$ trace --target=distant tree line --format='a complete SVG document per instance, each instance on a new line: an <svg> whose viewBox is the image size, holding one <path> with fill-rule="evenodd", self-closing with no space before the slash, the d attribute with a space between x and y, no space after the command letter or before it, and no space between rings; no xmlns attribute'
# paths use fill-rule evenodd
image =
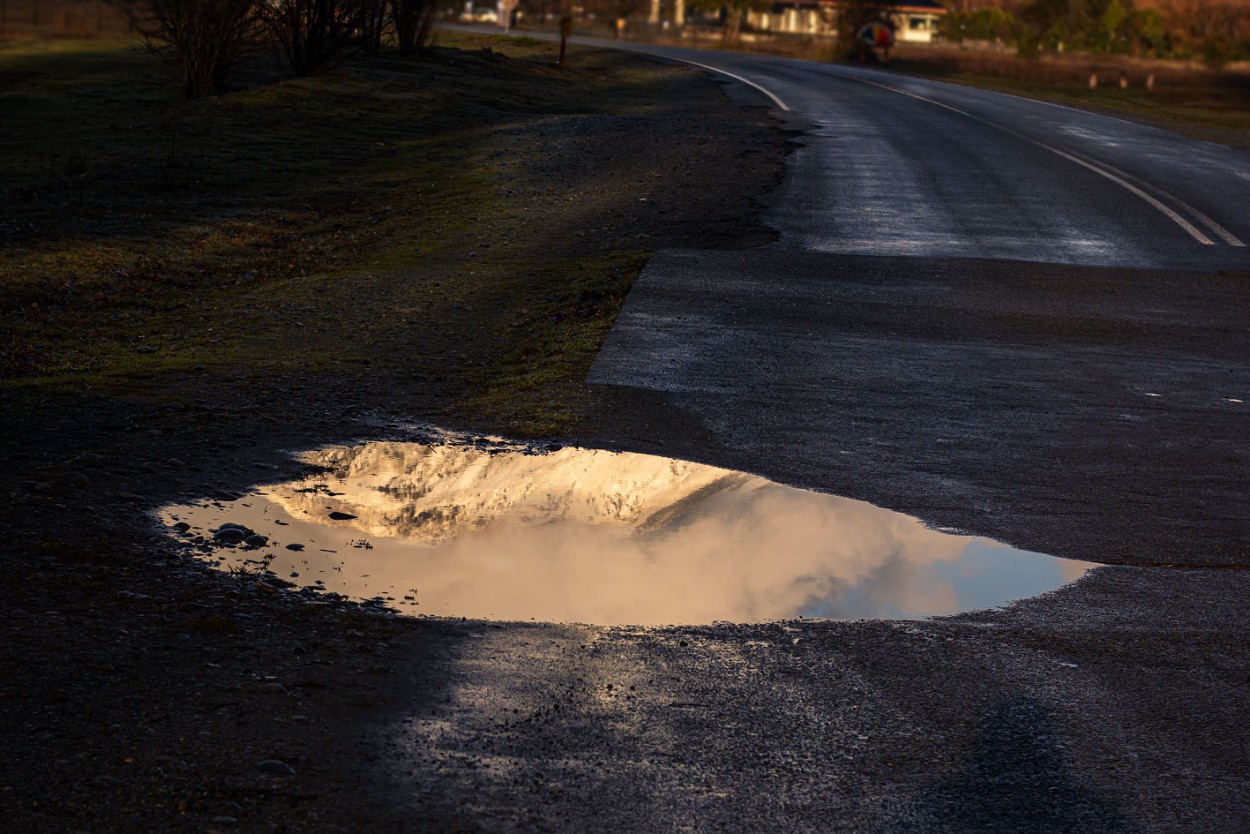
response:
<svg viewBox="0 0 1250 834"><path fill-rule="evenodd" d="M1240 0L1052 0L1027 0L1010 8L992 6L969 10L952 9L940 22L940 34L945 40L960 41L967 39L994 41L1016 46L1022 55L1031 56L1044 52L1069 49L1094 53L1188 59L1199 58L1218 65L1230 60L1250 59L1250 7Z"/></svg>
<svg viewBox="0 0 1250 834"><path fill-rule="evenodd" d="M295 76L307 76L325 67L350 50L378 51L387 39L394 41L400 53L408 56L425 48L429 43L437 5L436 0L113 0L153 48L174 55L181 69L186 97L195 98L225 91L230 70L246 55L277 48Z"/></svg>

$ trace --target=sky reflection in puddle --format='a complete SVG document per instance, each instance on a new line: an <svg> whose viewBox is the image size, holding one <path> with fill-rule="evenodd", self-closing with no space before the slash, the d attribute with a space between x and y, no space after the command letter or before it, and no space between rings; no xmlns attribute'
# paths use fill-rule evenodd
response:
<svg viewBox="0 0 1250 834"><path fill-rule="evenodd" d="M854 500L782 486L756 476L655 456L569 448L540 454L528 449L381 442L309 452L304 459L329 471L300 481L263 488L237 501L164 508L161 521L191 525L184 538L211 537L226 522L247 526L270 540L263 548L215 547L202 555L225 568L255 566L260 559L280 578L362 599L381 597L404 613L488 619L645 625L767 621L797 618L916 618L990 607L1050 590L1079 577L1093 565L1021 551L989 540L938 532L909 517Z"/></svg>

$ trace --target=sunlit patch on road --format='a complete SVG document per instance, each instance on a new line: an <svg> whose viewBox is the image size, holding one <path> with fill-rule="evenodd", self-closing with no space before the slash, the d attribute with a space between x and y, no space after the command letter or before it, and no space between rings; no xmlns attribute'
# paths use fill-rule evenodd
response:
<svg viewBox="0 0 1250 834"><path fill-rule="evenodd" d="M929 529L913 518L850 499L788 487L752 475L656 456L572 448L537 449L500 443L434 444L382 442L320 450L304 456L319 472L300 481L266 487L232 502L210 501L162 510L161 517L198 556L233 571L252 570L272 593L302 594L311 601L328 592L381 601L405 613L489 619L645 625L769 621L796 618L917 618L991 607L1053 589L1084 574L1091 565L1017 550L992 541Z"/></svg>

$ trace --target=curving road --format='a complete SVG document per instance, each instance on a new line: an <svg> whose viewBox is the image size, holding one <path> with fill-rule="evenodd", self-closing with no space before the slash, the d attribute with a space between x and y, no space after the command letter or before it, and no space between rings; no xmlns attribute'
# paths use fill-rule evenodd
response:
<svg viewBox="0 0 1250 834"><path fill-rule="evenodd" d="M1250 335L1250 155L1128 122L886 73L743 56L665 50L738 77L728 89L789 119L802 143L766 217L781 237L763 250L659 252L636 283L590 375L615 405L592 442L699 459L865 500L1032 549L1110 563L1062 590L1003 609L919 622L807 622L673 629L433 622L412 648L410 709L380 735L385 803L409 815L415 830L533 831L930 832L1242 832L1250 830L1250 642Z"/></svg>
<svg viewBox="0 0 1250 834"><path fill-rule="evenodd" d="M741 55L646 47L645 51L719 70L747 82L804 129L803 144L770 218L787 249L858 254L988 258L1127 267L1213 269L1250 266L1250 155L1212 144L1196 142L1155 127L1026 99L870 69Z"/></svg>
<svg viewBox="0 0 1250 834"><path fill-rule="evenodd" d="M1250 154L1116 118L882 71L749 56L666 50L667 57L717 69L746 98L773 108L801 132L785 183L767 199L766 221L780 233L775 245L739 252L660 252L639 280L591 373L591 382L653 393L710 432L711 447L685 453L908 512L934 524L966 529L1057 555L1133 564L1245 564L1250 547L1250 460L1244 439L1250 426L1250 313L1245 302L1250 270Z"/></svg>

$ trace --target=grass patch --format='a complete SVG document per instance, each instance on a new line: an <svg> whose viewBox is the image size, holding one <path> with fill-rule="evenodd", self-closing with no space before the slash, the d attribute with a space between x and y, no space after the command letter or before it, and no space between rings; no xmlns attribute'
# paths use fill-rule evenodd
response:
<svg viewBox="0 0 1250 834"><path fill-rule="evenodd" d="M638 198L585 182L629 181L649 186L639 160L615 159L610 170L586 162L578 131L659 112L665 85L687 72L612 52L577 51L572 72L555 69L550 43L444 35L444 45L419 60L387 54L362 57L313 79L274 80L272 65L249 67L244 87L226 96L187 103L168 67L130 42L96 41L10 43L0 46L0 110L6 114L0 137L0 384L9 391L131 391L136 380L174 380L193 374L253 379L368 374L418 384L455 381L453 395L465 410L536 432L554 432L576 417L572 394L650 249L648 237L616 219ZM571 147L566 166L552 152Z"/></svg>
<svg viewBox="0 0 1250 834"><path fill-rule="evenodd" d="M515 321L509 326L514 334L501 340L511 345L511 350L497 362L483 367L478 377L477 391L466 405L474 411L492 414L527 435L555 435L576 421L584 402L581 382L607 334L634 277L646 262L644 257L634 254L617 254L576 263L552 264L527 278L527 287L538 289L524 306L515 310Z"/></svg>
<svg viewBox="0 0 1250 834"><path fill-rule="evenodd" d="M1243 147L1250 146L1250 75L1240 72L1211 70L1172 62L1135 61L1125 58L1074 55L1035 60L1021 59L1011 55L931 49L909 53L904 49L895 68L911 73L975 87L1014 94L1088 110L1099 111L1148 121L1202 138L1211 138ZM1090 75L1097 76L1097 87L1090 88ZM1154 90L1147 89L1147 80L1153 76Z"/></svg>

